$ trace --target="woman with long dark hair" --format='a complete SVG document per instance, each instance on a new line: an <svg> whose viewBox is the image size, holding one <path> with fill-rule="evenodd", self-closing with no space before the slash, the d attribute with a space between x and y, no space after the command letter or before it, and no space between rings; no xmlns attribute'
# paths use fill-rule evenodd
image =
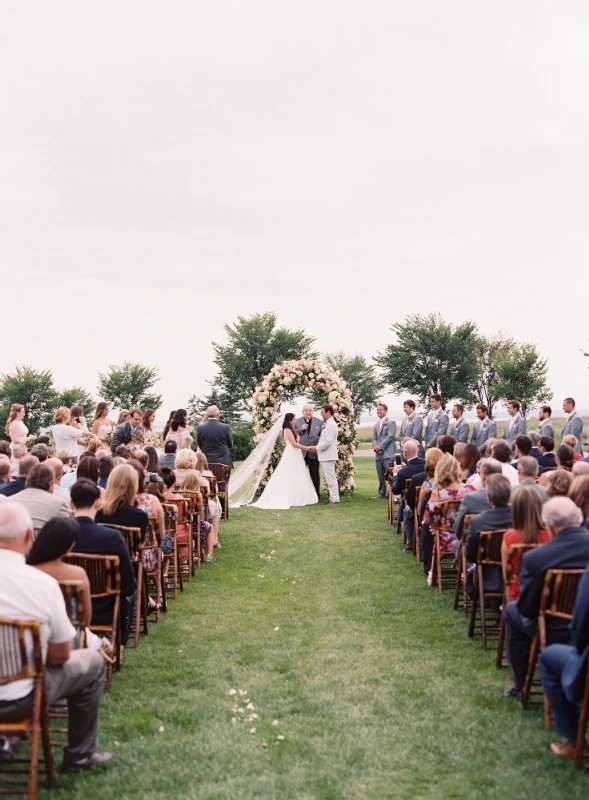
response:
<svg viewBox="0 0 589 800"><path fill-rule="evenodd" d="M157 437L157 432L154 426L155 422L156 413L154 409L149 408L144 411L142 424L143 432L143 440L144 446L152 443Z"/></svg>
<svg viewBox="0 0 589 800"><path fill-rule="evenodd" d="M157 451L155 447L150 445L144 448L148 456L148 460L146 470L149 473L157 475L159 478L162 475Z"/></svg>
<svg viewBox="0 0 589 800"><path fill-rule="evenodd" d="M537 488L533 485L523 485L513 491L511 499L511 506L513 527L504 534L502 541L501 553L504 579L506 579L511 546L518 544L534 544L541 545L547 543L551 538L549 531L545 529L542 519L542 501ZM511 584L510 589L510 595L509 600L517 600L520 593L519 584ZM510 572L515 578L516 570L516 565L514 561Z"/></svg>
<svg viewBox="0 0 589 800"><path fill-rule="evenodd" d="M172 421L173 420L176 413L176 410L172 410L170 413L163 432L164 441L167 439L167 435L169 431Z"/></svg>
<svg viewBox="0 0 589 800"><path fill-rule="evenodd" d="M187 449L191 447L192 439L193 438L187 426L187 411L184 409L179 409L175 411L165 440L172 440L176 442L178 450L183 449Z"/></svg>

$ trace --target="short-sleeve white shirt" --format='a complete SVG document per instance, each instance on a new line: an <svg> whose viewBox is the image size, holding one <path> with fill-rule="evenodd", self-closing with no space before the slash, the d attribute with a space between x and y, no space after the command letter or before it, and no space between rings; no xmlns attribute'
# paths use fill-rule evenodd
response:
<svg viewBox="0 0 589 800"><path fill-rule="evenodd" d="M62 594L58 582L52 577L26 564L24 556L11 550L0 548L0 617L16 620L37 620L40 624L40 632L44 661L46 657L47 644L59 644L73 640L75 631L68 618ZM33 688L33 679L11 682L0 688L0 700L5 701L17 700L30 694ZM28 659L32 659L32 642L27 642Z"/></svg>

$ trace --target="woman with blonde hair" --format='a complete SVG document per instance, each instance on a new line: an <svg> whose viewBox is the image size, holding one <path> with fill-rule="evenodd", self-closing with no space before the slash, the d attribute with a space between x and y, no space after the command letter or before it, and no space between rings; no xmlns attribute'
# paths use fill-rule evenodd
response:
<svg viewBox="0 0 589 800"><path fill-rule="evenodd" d="M463 497L475 489L470 485L462 484L460 464L452 455L446 453L439 460L435 469L432 492L424 514L424 523L432 527L438 527L442 521L442 511L441 502L450 501L462 501ZM451 507L448 513L444 515L444 521L448 530L441 531L440 542L441 550L445 553L457 551L458 540L453 531L454 522L458 512L457 508Z"/></svg>
<svg viewBox="0 0 589 800"><path fill-rule="evenodd" d="M565 469L559 468L543 475L540 483L545 486L549 499L555 497L568 495L573 479L572 473Z"/></svg>
<svg viewBox="0 0 589 800"><path fill-rule="evenodd" d="M561 442L561 445L567 445L573 449L574 453L574 463L583 459L583 454L576 452L578 441L577 437L572 434L569 434L564 436Z"/></svg>
<svg viewBox="0 0 589 800"><path fill-rule="evenodd" d="M109 410L109 406L107 402L102 401L97 404L91 428L91 432L100 439L103 443L107 443L107 434L112 433L114 426L113 422L108 416Z"/></svg>
<svg viewBox="0 0 589 800"><path fill-rule="evenodd" d="M203 478L196 470L187 474L182 485L182 490L196 492L195 497L199 514L201 518L201 526L200 530L201 544L201 551L205 553L204 560L210 563L213 559L213 550L216 542L218 545L218 516L217 519L217 527L204 519L204 502L200 489Z"/></svg>
<svg viewBox="0 0 589 800"><path fill-rule="evenodd" d="M532 485L523 485L513 491L511 498L511 507L513 527L505 533L502 541L501 554L504 581L507 577L507 571L510 558L510 548L517 544L536 544L541 545L547 543L551 538L549 531L545 529L542 519L542 501L536 487ZM510 593L509 600L517 600L520 593L519 583L510 586ZM514 561L511 566L511 576L516 577L518 566Z"/></svg>
<svg viewBox="0 0 589 800"><path fill-rule="evenodd" d="M11 407L5 430L11 440L11 463L14 470L18 465L18 460L15 456L14 451L15 446L21 445L26 448L26 441L28 434L28 427L24 424L25 408L23 404L14 403Z"/></svg>
<svg viewBox="0 0 589 800"><path fill-rule="evenodd" d="M191 471L197 471L197 454L189 449L185 448L178 451L176 456L175 465L176 481L179 486L182 486L185 476Z"/></svg>
<svg viewBox="0 0 589 800"><path fill-rule="evenodd" d="M144 540L148 527L148 519L146 514L135 506L138 489L138 478L137 471L128 463L114 468L109 477L101 508L97 513L96 522L101 523L140 528Z"/></svg>
<svg viewBox="0 0 589 800"><path fill-rule="evenodd" d="M568 495L582 512L584 521L584 526L589 529L589 475L579 475L574 477L570 487Z"/></svg>
<svg viewBox="0 0 589 800"><path fill-rule="evenodd" d="M55 444L56 450L66 450L70 452L72 457L72 464L77 464L79 456L79 445L85 445L85 439L83 438L80 430L70 424L71 420L71 413L68 408L61 406L54 413L54 424L51 429Z"/></svg>

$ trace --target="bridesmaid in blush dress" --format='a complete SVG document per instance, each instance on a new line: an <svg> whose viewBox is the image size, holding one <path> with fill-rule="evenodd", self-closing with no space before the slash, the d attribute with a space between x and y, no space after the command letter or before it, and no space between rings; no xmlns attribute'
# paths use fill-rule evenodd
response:
<svg viewBox="0 0 589 800"><path fill-rule="evenodd" d="M17 468L17 462L14 456L14 447L19 444L25 446L29 430L23 421L25 414L25 406L16 403L11 406L10 412L5 429L11 440L11 447L12 457L11 461L13 470Z"/></svg>

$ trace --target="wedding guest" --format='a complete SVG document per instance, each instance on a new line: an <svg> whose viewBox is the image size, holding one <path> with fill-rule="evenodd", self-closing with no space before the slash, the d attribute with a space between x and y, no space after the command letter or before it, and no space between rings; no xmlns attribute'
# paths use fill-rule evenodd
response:
<svg viewBox="0 0 589 800"><path fill-rule="evenodd" d="M26 441L28 434L28 429L24 422L25 412L25 407L20 404L16 403L11 406L5 429L11 441L13 463L15 461L14 452L15 445L22 445L26 447ZM12 467L16 467L15 462Z"/></svg>
<svg viewBox="0 0 589 800"><path fill-rule="evenodd" d="M467 445L463 442L457 442L454 446L454 450L453 454L456 459L460 463L462 456Z"/></svg>
<svg viewBox="0 0 589 800"><path fill-rule="evenodd" d="M209 495L207 506L207 512L209 520L213 526L215 537L214 546L220 546L218 537L219 525L219 521L222 514L222 508L218 497ZM196 465L197 471L200 476L200 481L201 485L210 486L208 479L214 477L213 473L210 471L208 461L205 455L202 451L197 451L196 456L197 460Z"/></svg>
<svg viewBox="0 0 589 800"><path fill-rule="evenodd" d="M103 444L101 440L97 437L92 437L87 443L85 452L91 453L92 454L97 455L98 451L103 450Z"/></svg>
<svg viewBox="0 0 589 800"><path fill-rule="evenodd" d="M402 455L406 463L402 466L396 465L393 470L394 478L392 486L392 492L396 495L401 495L404 493L407 479L411 479L416 475L424 471L426 461L418 456L419 450L419 444L413 439L406 439L402 446ZM404 524L405 552L413 554L413 510L407 507L407 514L405 514L405 509L407 504L404 497L399 508L399 513Z"/></svg>
<svg viewBox="0 0 589 800"><path fill-rule="evenodd" d="M164 455L160 461L160 467L162 468L166 467L173 470L175 469L175 465L177 446L176 442L172 440L167 440L164 445Z"/></svg>
<svg viewBox="0 0 589 800"><path fill-rule="evenodd" d="M51 429L55 444L56 450L68 450L72 455L72 463L77 465L79 454L79 445L84 445L85 439L80 432L80 428L70 424L72 418L70 410L65 407L59 407L54 414L54 424Z"/></svg>
<svg viewBox="0 0 589 800"><path fill-rule="evenodd" d="M106 489L108 479L115 466L114 461L109 455L98 458L98 486L102 489Z"/></svg>
<svg viewBox="0 0 589 800"><path fill-rule="evenodd" d="M526 434L521 434L516 437L514 445L516 461L512 462L512 466L517 470L517 463L520 458L529 456L532 448L532 439Z"/></svg>
<svg viewBox="0 0 589 800"><path fill-rule="evenodd" d="M131 418L123 424L118 426L114 431L111 438L111 456L118 455L117 448L122 444L129 445L133 439L142 436L143 431L141 426L142 416L141 410L137 408L133 408L129 413Z"/></svg>
<svg viewBox="0 0 589 800"><path fill-rule="evenodd" d="M554 439L550 437L546 437L542 436L539 441L538 448L541 454L540 458L538 458L538 462L543 474L547 470L557 469L556 458L554 452Z"/></svg>
<svg viewBox="0 0 589 800"><path fill-rule="evenodd" d="M500 462L490 457L479 460L477 468L480 478L480 488L468 494L463 497L455 523L454 530L458 540L462 538L464 522L465 516L478 514L489 509L490 505L488 501L486 486L488 478L492 475L497 474L502 474L502 470Z"/></svg>
<svg viewBox="0 0 589 800"><path fill-rule="evenodd" d="M27 477L31 471L39 462L38 458L34 456L23 456L18 463L18 476L8 484L0 488L0 493L5 497L13 496L21 492L25 489Z"/></svg>
<svg viewBox="0 0 589 800"><path fill-rule="evenodd" d="M527 426L526 420L522 416L520 412L521 405L518 401L513 400L507 403L506 409L509 416L505 424L505 428L503 438L513 448L516 437L520 434L526 434Z"/></svg>
<svg viewBox="0 0 589 800"><path fill-rule="evenodd" d="M142 424L143 430L143 440L144 446L153 444L158 437L158 434L154 426L155 424L156 414L155 410L149 408L144 411Z"/></svg>
<svg viewBox="0 0 589 800"><path fill-rule="evenodd" d="M529 454L531 456L538 460L541 458L542 454L539 448L540 434L536 431L531 431L527 434L530 439L532 443L532 447Z"/></svg>
<svg viewBox="0 0 589 800"><path fill-rule="evenodd" d="M129 466L136 470L138 479L137 492L134 505L146 515L148 522L151 518L155 518L155 538L148 527L148 534L144 539L142 555L143 564L147 573L152 572L157 566L160 555L158 547L164 540L166 534L164 513L161 503L156 495L146 491L144 469L141 463L135 459L130 459ZM161 609L162 598L160 586L156 586L157 594L157 603L149 598L150 611L155 611Z"/></svg>
<svg viewBox="0 0 589 800"><path fill-rule="evenodd" d="M155 447L150 445L145 448L145 451L148 457L146 469L147 473L161 477L161 470L157 451Z"/></svg>
<svg viewBox="0 0 589 800"><path fill-rule="evenodd" d="M42 463L46 461L49 457L49 449L46 444L40 443L42 444L34 444L30 451L30 454L38 458L39 462Z"/></svg>
<svg viewBox="0 0 589 800"><path fill-rule="evenodd" d="M8 441L4 440L0 440L0 455L5 455L10 459L11 455L11 451L10 444Z"/></svg>
<svg viewBox="0 0 589 800"><path fill-rule="evenodd" d="M187 426L187 411L184 409L178 409L175 413L165 440L172 440L176 442L178 449L190 448L192 443L192 436Z"/></svg>
<svg viewBox="0 0 589 800"><path fill-rule="evenodd" d="M519 485L513 488L514 494L523 486L530 486L539 496L543 504L548 499L545 488L535 481L538 476L539 466L537 460L530 456L526 456L519 459L517 469L519 481Z"/></svg>
<svg viewBox="0 0 589 800"><path fill-rule="evenodd" d="M573 448L566 444L562 444L556 452L556 462L557 468L563 469L570 472L572 469L574 462L574 458L575 452Z"/></svg>
<svg viewBox="0 0 589 800"><path fill-rule="evenodd" d="M165 487L164 494L164 501L173 503L175 506L184 501L184 496L174 491L176 480L175 472L171 470L165 473L163 478ZM179 516L176 526L176 531L177 545L185 548L188 543L190 534L188 528L188 524L187 520ZM199 493L201 500L201 510L202 508L202 496L199 488ZM165 574L167 575L167 563L164 567Z"/></svg>
<svg viewBox="0 0 589 800"><path fill-rule="evenodd" d="M499 461L502 465L502 473L509 481L512 487L519 485L519 480L517 470L511 465L512 455L512 451L510 443L508 441L500 440L493 445L491 453L492 457Z"/></svg>
<svg viewBox="0 0 589 800"><path fill-rule="evenodd" d="M227 466L230 473L233 467L231 455L231 450L233 446L233 440L230 426L220 421L220 412L217 406L210 406L207 410L207 414L209 419L207 423L199 425L197 432L197 439L198 445L206 457L207 461L211 463L223 464Z"/></svg>
<svg viewBox="0 0 589 800"><path fill-rule="evenodd" d="M429 448L425 454L424 472L413 475L409 489L407 503L418 516L418 521L420 528L420 548L419 559L423 562L425 575L430 573L433 548L433 540L429 526L423 520L425 510L433 489L435 470L443 454L438 448ZM417 485L421 485L418 505L415 509L415 494Z"/></svg>
<svg viewBox="0 0 589 800"><path fill-rule="evenodd" d="M532 485L522 485L513 492L511 499L512 527L505 534L502 541L501 555L504 580L507 578L507 570L510 559L510 548L517 544L535 544L542 545L551 540L550 532L543 526L542 513L543 505L540 496ZM513 601L518 599L520 591L519 582L509 586L510 591L509 600ZM515 578L519 577L516 564L514 561L511 566L511 576Z"/></svg>
<svg viewBox="0 0 589 800"><path fill-rule="evenodd" d="M107 436L113 432L113 422L108 416L109 410L109 406L107 402L102 401L97 404L91 428L91 432L104 443L107 444Z"/></svg>
<svg viewBox="0 0 589 800"><path fill-rule="evenodd" d="M48 457L51 457L53 454L52 445L50 436L46 435L38 435L34 440L34 445L42 444L46 446L48 451Z"/></svg>
<svg viewBox="0 0 589 800"><path fill-rule="evenodd" d="M64 467L64 472L67 473L71 471L72 463L72 456L70 451L66 449L58 449L56 452L56 457L60 459Z"/></svg>
<svg viewBox="0 0 589 800"><path fill-rule="evenodd" d="M460 465L452 455L445 453L439 461L436 467L433 484L433 489L424 514L424 521L430 528L439 526L442 519L442 512L440 503L449 500L462 501L466 494L474 491L473 487L462 483L460 476ZM453 531L454 524L458 513L458 508L453 512L446 515L447 526L452 530L442 530L440 534L440 545L442 553L455 552L458 545L458 539Z"/></svg>
<svg viewBox="0 0 589 800"><path fill-rule="evenodd" d="M573 479L570 487L568 496L582 512L584 522L583 526L589 529L589 475L581 475Z"/></svg>
<svg viewBox="0 0 589 800"><path fill-rule="evenodd" d="M175 416L177 410L173 410L170 414L168 419L164 428L163 435L164 441L168 440L167 439L167 435L169 431L171 424Z"/></svg>
<svg viewBox="0 0 589 800"><path fill-rule="evenodd" d="M7 503L17 503L26 508L33 522L34 527L40 528L51 518L57 516L71 517L69 509L64 500L54 495L54 471L45 464L36 464L27 475L25 488L21 491L7 499Z"/></svg>
<svg viewBox="0 0 589 800"><path fill-rule="evenodd" d="M446 435L440 435L438 437L436 446L440 449L443 453L453 455L456 442L452 436Z"/></svg>
<svg viewBox="0 0 589 800"><path fill-rule="evenodd" d="M89 432L83 409L80 405L74 405L71 409L71 416L70 425L81 432L82 443L78 443L78 457L87 449L86 444Z"/></svg>
<svg viewBox="0 0 589 800"><path fill-rule="evenodd" d="M512 527L512 519L510 506L511 486L508 479L503 474L490 474L486 480L486 490L489 509L481 512L472 518L468 527L464 550L468 564L476 564L481 532L506 530ZM503 585L502 570L498 567L491 566L483 568L483 579L485 590L492 592L501 592ZM475 575L470 571L469 583Z"/></svg>
<svg viewBox="0 0 589 800"><path fill-rule="evenodd" d="M452 410L453 421L450 425L449 435L455 439L457 443L467 443L469 432L469 424L464 418L464 406L460 403L454 403Z"/></svg>
<svg viewBox="0 0 589 800"><path fill-rule="evenodd" d="M483 456L490 454L490 450L487 450L487 440L496 438L497 434L497 424L489 418L488 412L488 408L484 403L479 403L476 407L477 420L474 424L471 439L471 444L477 446Z"/></svg>
<svg viewBox="0 0 589 800"><path fill-rule="evenodd" d="M123 425L130 420L131 415L131 411L124 409L120 409L119 416L115 426L115 428Z"/></svg>
<svg viewBox="0 0 589 800"><path fill-rule="evenodd" d="M12 471L13 477L18 475L19 469L19 461L23 458L28 454L26 446L22 444L16 444L12 449L12 453L13 457L11 461L12 467Z"/></svg>
<svg viewBox="0 0 589 800"><path fill-rule="evenodd" d="M189 471L197 470L198 454L191 450L187 449L182 449L177 454L175 462L176 466L175 470L176 478L178 485L181 487L185 476Z"/></svg>
<svg viewBox="0 0 589 800"><path fill-rule="evenodd" d="M49 459L44 463L54 471L54 487L53 492L54 496L63 500L65 504L69 507L70 497L69 489L61 486L61 484L63 477L63 464L61 460L55 457L49 458Z"/></svg>
<svg viewBox="0 0 589 800"><path fill-rule="evenodd" d="M549 437L554 441L554 429L551 418L552 410L549 405L541 405L538 414L539 423L537 431L540 437Z"/></svg>
<svg viewBox="0 0 589 800"><path fill-rule="evenodd" d="M201 547L206 562L211 562L213 559L213 550L215 546L220 547L218 540L218 526L220 515L215 514L216 525L204 519L204 504L200 488L200 478L197 473L190 473L185 477L182 489L185 491L190 491L198 493L194 495L201 521L200 531L201 543Z"/></svg>
<svg viewBox="0 0 589 800"><path fill-rule="evenodd" d="M568 446L572 448L574 452L574 462L581 461L583 457L582 453L577 451L578 442L577 438L571 434L562 437L562 444Z"/></svg>
<svg viewBox="0 0 589 800"><path fill-rule="evenodd" d="M530 647L537 630L539 610L545 575L548 569L585 569L589 561L589 531L582 526L582 515L571 499L564 497L550 499L543 507L543 526L551 532L552 540L529 552L523 557L520 584L520 598L516 601L507 603L504 610L504 617L507 645L507 654L515 685L504 693L506 697L521 698L523 687L528 666ZM570 629L567 621L550 616L546 618L546 624L548 643L568 643L570 639Z"/></svg>
<svg viewBox="0 0 589 800"><path fill-rule="evenodd" d="M589 463L582 460L577 462L573 466L572 470L572 474L575 478L577 476L589 474Z"/></svg>
<svg viewBox="0 0 589 800"><path fill-rule="evenodd" d="M583 419L576 410L576 404L574 398L568 397L564 399L562 407L564 412L568 415L567 420L562 430L561 445L566 444L565 437L570 434L574 435L577 439L576 452L582 455L582 450L581 443L583 440Z"/></svg>
<svg viewBox="0 0 589 800"><path fill-rule="evenodd" d="M98 484L99 476L99 460L93 455L86 455L80 462L77 469L77 479L79 480L84 478L92 481L93 483Z"/></svg>
<svg viewBox="0 0 589 800"><path fill-rule="evenodd" d="M120 460L127 461L132 457L132 452L130 447L126 444L122 444L117 446L115 459L116 457Z"/></svg>
<svg viewBox="0 0 589 800"><path fill-rule="evenodd" d="M144 540L148 526L148 519L146 514L135 506L138 488L137 470L128 463L114 468L109 478L102 505L96 515L96 523L112 524L127 527L140 527Z"/></svg>
<svg viewBox="0 0 589 800"><path fill-rule="evenodd" d="M12 469L11 464L9 458L2 455L0 458L0 489L8 485L11 481L11 475Z"/></svg>
<svg viewBox="0 0 589 800"><path fill-rule="evenodd" d="M567 496L571 486L573 479L572 473L563 469L557 469L547 473L542 476L543 480L543 484L549 498L553 498L561 496Z"/></svg>
<svg viewBox="0 0 589 800"><path fill-rule="evenodd" d="M40 624L43 659L45 663L45 687L47 703L51 705L60 700L67 700L69 720L62 771L67 773L90 769L111 759L114 754L97 752L98 717L103 684L104 662L99 654L87 649L72 650L71 643L76 633L68 618L59 585L52 577L26 564L24 555L31 549L33 533L32 522L25 509L18 506L10 507L6 504L0 510L0 617L12 619L37 620ZM33 679L0 686L0 721L8 722L25 718L33 713ZM31 645L27 642L25 647L30 655Z"/></svg>
<svg viewBox="0 0 589 800"><path fill-rule="evenodd" d="M464 483L473 476L477 474L477 465L481 458L481 453L479 447L471 443L466 445L459 460L461 472L461 479Z"/></svg>

